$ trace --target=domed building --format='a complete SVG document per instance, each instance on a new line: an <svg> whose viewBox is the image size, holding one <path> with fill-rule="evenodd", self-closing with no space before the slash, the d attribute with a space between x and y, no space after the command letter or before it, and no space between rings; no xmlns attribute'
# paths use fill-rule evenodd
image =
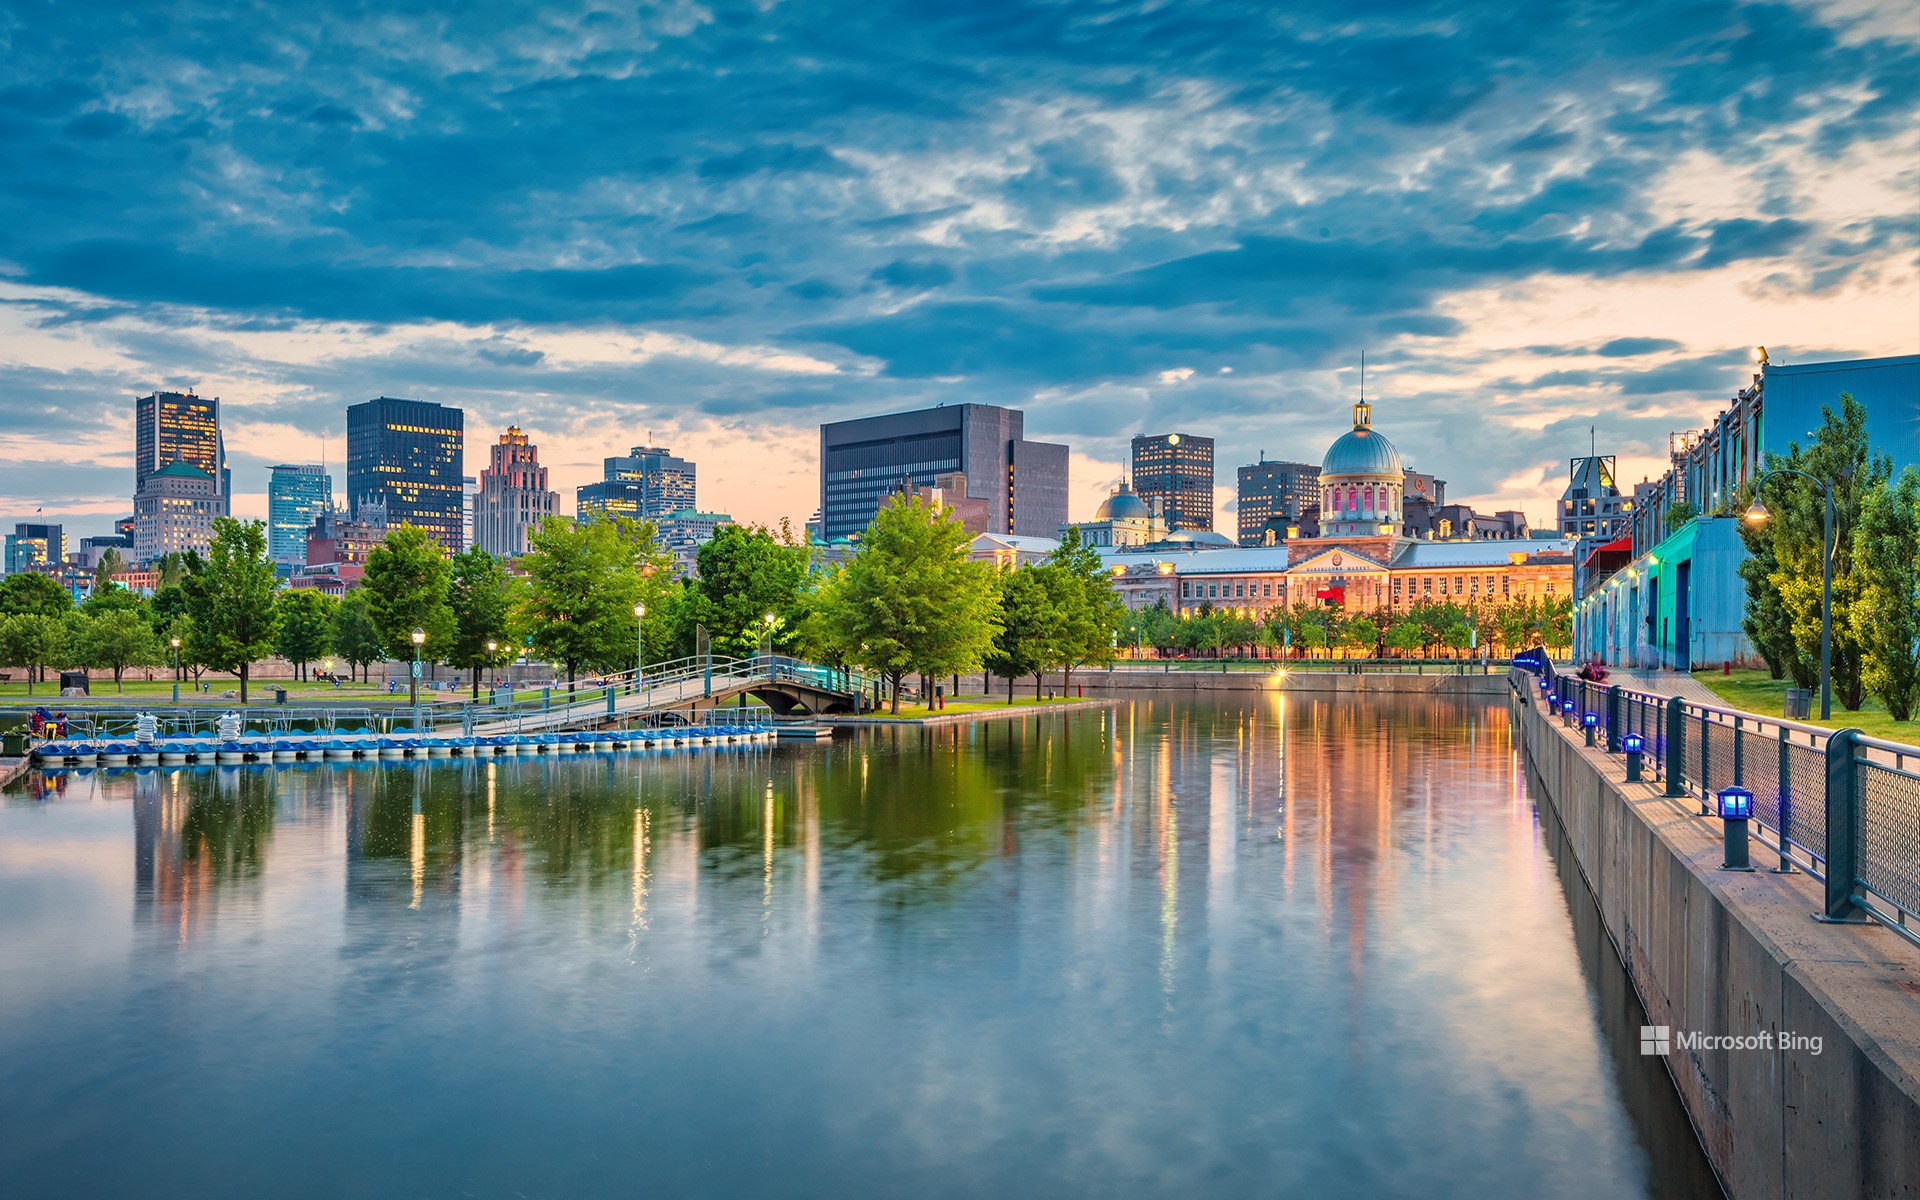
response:
<svg viewBox="0 0 1920 1200"><path fill-rule="evenodd" d="M1321 493L1320 538L1397 536L1402 533L1405 472L1400 455L1390 441L1371 426L1371 405L1363 400L1353 406L1353 428L1330 446L1323 460L1319 480Z"/></svg>
<svg viewBox="0 0 1920 1200"><path fill-rule="evenodd" d="M1160 541L1167 536L1168 528L1160 500L1156 498L1150 502L1137 495L1124 478L1098 508L1093 521L1079 524L1083 541L1095 547L1126 547L1141 546Z"/></svg>

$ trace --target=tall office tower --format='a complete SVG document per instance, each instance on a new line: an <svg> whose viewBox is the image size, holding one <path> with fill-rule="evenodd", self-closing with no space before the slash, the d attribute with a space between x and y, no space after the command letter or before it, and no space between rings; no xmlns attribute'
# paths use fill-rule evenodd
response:
<svg viewBox="0 0 1920 1200"><path fill-rule="evenodd" d="M473 521L473 545L497 557L511 560L527 553L529 531L557 511L557 493L548 489L548 469L538 463L538 451L519 427L511 426L490 449L491 463L480 474Z"/></svg>
<svg viewBox="0 0 1920 1200"><path fill-rule="evenodd" d="M193 550L203 554L209 549L213 534L212 520L229 514L227 499L216 476L184 460L176 460L148 474L135 498L134 562L151 563L169 554Z"/></svg>
<svg viewBox="0 0 1920 1200"><path fill-rule="evenodd" d="M1287 540L1289 528L1299 528L1303 511L1317 506L1319 501L1319 465L1298 462L1265 460L1264 453L1258 463L1237 468L1237 542L1246 548Z"/></svg>
<svg viewBox="0 0 1920 1200"><path fill-rule="evenodd" d="M696 464L673 456L668 449L650 446L633 447L628 455L603 459L603 480L578 487L576 501L578 516L586 521L607 514L658 523L676 511L696 509Z"/></svg>
<svg viewBox="0 0 1920 1200"><path fill-rule="evenodd" d="M1170 530L1213 530L1214 481L1214 443L1212 438L1176 433L1140 436L1131 439L1134 493L1147 502L1160 498Z"/></svg>
<svg viewBox="0 0 1920 1200"><path fill-rule="evenodd" d="M65 560L65 543L63 526L59 524L31 523L17 523L12 534L6 535L4 541L4 573L11 575L28 569L33 566L58 565Z"/></svg>
<svg viewBox="0 0 1920 1200"><path fill-rule="evenodd" d="M332 477L319 465L282 465L271 466L268 490L268 555L277 564L295 567L305 564L307 532L319 517L333 511Z"/></svg>
<svg viewBox="0 0 1920 1200"><path fill-rule="evenodd" d="M149 475L175 461L184 461L216 479L221 499L231 502L231 485L219 415L219 399L198 396L191 392L158 392L136 399L136 465L135 494L139 493Z"/></svg>
<svg viewBox="0 0 1920 1200"><path fill-rule="evenodd" d="M463 410L434 403L383 396L348 408L347 488L349 515L358 518L367 503L383 503L389 528L408 523L425 530L451 554L461 552L465 543L463 479Z"/></svg>
<svg viewBox="0 0 1920 1200"><path fill-rule="evenodd" d="M1023 435L1024 413L1014 409L970 403L822 424L821 429L821 536L829 542L862 533L888 495L958 472L966 477L968 495L988 501L989 531L1054 539L1067 520L1068 448L1062 444L1027 441Z"/></svg>

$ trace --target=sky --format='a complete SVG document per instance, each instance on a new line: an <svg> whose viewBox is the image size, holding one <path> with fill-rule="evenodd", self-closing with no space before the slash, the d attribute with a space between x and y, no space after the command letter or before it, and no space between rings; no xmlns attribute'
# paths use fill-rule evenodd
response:
<svg viewBox="0 0 1920 1200"><path fill-rule="evenodd" d="M1375 421L1412 465L1449 480L1449 498L1549 520L1571 457L1596 442L1629 482L1661 471L1669 433L1699 427L1751 376L1750 346L1790 363L1920 352L1920 7L1905 1L1412 3L829 0L749 4L85 3L0 1L0 525L43 514L85 537L132 509L132 397L187 386L221 398L238 514L262 516L269 464L344 460L344 407L383 393L463 406L470 475L510 421L537 441L566 512L603 457L651 441L699 462L701 507L753 522L803 521L817 505L819 422L948 402L1022 407L1028 436L1071 443L1071 517L1085 519L1123 472L1131 435L1177 430L1216 438L1220 527L1231 532L1233 468L1260 457L1315 461L1349 422L1364 350Z"/></svg>

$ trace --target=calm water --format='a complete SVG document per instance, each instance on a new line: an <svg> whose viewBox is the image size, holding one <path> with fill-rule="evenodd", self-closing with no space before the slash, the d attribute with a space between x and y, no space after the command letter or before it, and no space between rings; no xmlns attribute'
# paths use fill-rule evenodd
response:
<svg viewBox="0 0 1920 1200"><path fill-rule="evenodd" d="M826 746L649 758L80 775L0 801L0 1170L10 1194L183 1196L1008 1195L1626 1196L1712 1193L1672 1094L1629 1053L1634 1010L1577 883L1565 889L1528 795L1502 706L1405 700L1331 705L1275 698L1216 706L1155 704L926 733L886 731Z"/></svg>

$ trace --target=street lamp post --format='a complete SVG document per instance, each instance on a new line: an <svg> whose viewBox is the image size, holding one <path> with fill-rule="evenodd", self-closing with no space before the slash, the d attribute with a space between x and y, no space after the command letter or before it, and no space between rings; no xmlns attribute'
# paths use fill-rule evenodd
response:
<svg viewBox="0 0 1920 1200"><path fill-rule="evenodd" d="M415 730L419 730L420 720L418 694L419 682L421 675L421 651L426 635L422 629L416 627L410 635L414 650L414 654L410 684L410 702L413 709L414 725Z"/></svg>
<svg viewBox="0 0 1920 1200"><path fill-rule="evenodd" d="M766 612L763 618L766 628L766 651L769 683L774 682L775 674L772 639L773 635L773 628L776 618L774 613Z"/></svg>
<svg viewBox="0 0 1920 1200"><path fill-rule="evenodd" d="M637 695L644 688L644 645L643 622L646 611L644 603L636 604L633 611L636 618L636 670L634 691Z"/></svg>
<svg viewBox="0 0 1920 1200"><path fill-rule="evenodd" d="M178 636L170 638L170 645L172 650L175 675L172 692L172 701L177 705L179 698L179 689L181 674L179 653L181 645L181 640Z"/></svg>
<svg viewBox="0 0 1920 1200"><path fill-rule="evenodd" d="M1778 474L1798 475L1820 485L1825 504L1822 552L1823 575L1821 609L1820 688L1820 716L1823 721L1831 717L1831 688L1830 684L1832 575L1835 508L1831 482L1795 468L1776 468L1763 473L1755 482L1755 499L1743 516L1749 524L1762 524L1772 515L1759 499L1760 488L1768 478Z"/></svg>
<svg viewBox="0 0 1920 1200"><path fill-rule="evenodd" d="M490 690L497 694L498 686L498 674L497 651L498 644L496 640L489 640L487 644L488 660L493 669L493 677Z"/></svg>

